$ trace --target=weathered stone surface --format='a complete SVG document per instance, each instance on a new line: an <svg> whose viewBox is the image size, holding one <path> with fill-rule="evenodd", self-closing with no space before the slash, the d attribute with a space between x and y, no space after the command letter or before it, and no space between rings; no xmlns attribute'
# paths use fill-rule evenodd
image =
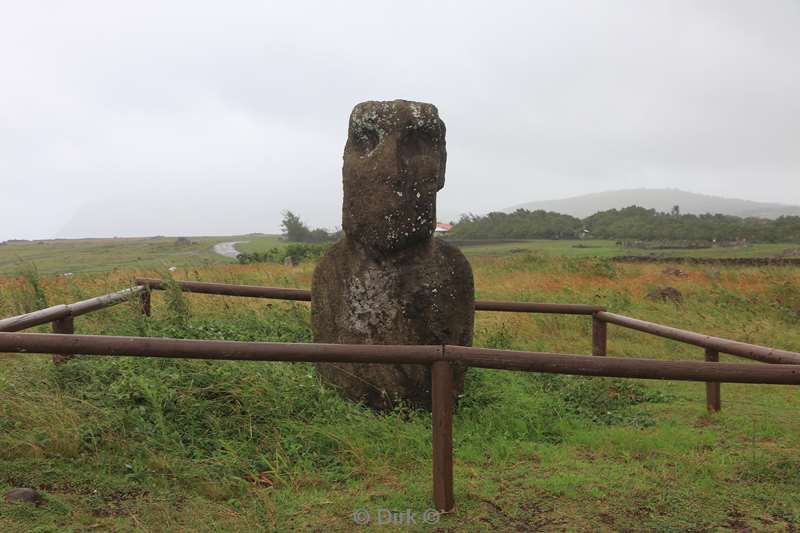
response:
<svg viewBox="0 0 800 533"><path fill-rule="evenodd" d="M676 288L667 286L668 287L655 287L648 292L647 296L651 301L672 302L676 304L682 303L683 297L680 291Z"/></svg>
<svg viewBox="0 0 800 533"><path fill-rule="evenodd" d="M800 266L800 258L792 257L752 257L736 258L714 257L670 257L648 256L616 256L612 258L614 262L639 263L667 263L697 265L744 266Z"/></svg>
<svg viewBox="0 0 800 533"><path fill-rule="evenodd" d="M434 105L405 101L365 102L355 106L350 118L349 133L343 156L343 230L348 238L376 251L391 252L431 238L436 222L436 193L444 186L446 159L445 128Z"/></svg>
<svg viewBox="0 0 800 533"><path fill-rule="evenodd" d="M343 179L344 184L343 227L346 237L327 252L315 270L312 285L312 322L315 342L366 344L471 344L474 314L474 289L471 268L459 250L432 237L436 221L436 193L443 186L446 159L445 128L434 105L394 100L390 102L365 102L355 107L351 116L348 140L344 152ZM379 409L392 408L400 399L415 407L430 407L430 368L418 365L343 364L317 364L317 370L323 379L336 387L347 397ZM462 370L455 373L459 391L464 383Z"/></svg>
<svg viewBox="0 0 800 533"><path fill-rule="evenodd" d="M30 488L15 488L10 490L5 494L4 499L5 502L12 503L20 502L33 504L37 506L44 502L43 496L38 492Z"/></svg>
<svg viewBox="0 0 800 533"><path fill-rule="evenodd" d="M684 278L689 276L686 271L676 268L672 267L668 267L662 270L662 274L669 276L680 277Z"/></svg>

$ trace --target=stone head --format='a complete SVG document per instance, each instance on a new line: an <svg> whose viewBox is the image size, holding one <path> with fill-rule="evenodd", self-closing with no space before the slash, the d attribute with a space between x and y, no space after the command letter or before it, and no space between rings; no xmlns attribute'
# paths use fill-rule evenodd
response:
<svg viewBox="0 0 800 533"><path fill-rule="evenodd" d="M446 161L445 128L435 105L399 100L384 102L370 101L357 104L350 115L348 138L344 151L343 174L344 201L342 225L346 236L373 250L388 252L402 249L431 238L436 225L436 194L444 186Z"/></svg>

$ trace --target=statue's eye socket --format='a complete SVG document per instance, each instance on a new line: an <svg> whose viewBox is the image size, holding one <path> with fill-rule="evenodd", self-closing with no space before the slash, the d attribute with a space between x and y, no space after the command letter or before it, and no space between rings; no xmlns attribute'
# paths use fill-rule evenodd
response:
<svg viewBox="0 0 800 533"><path fill-rule="evenodd" d="M355 132L354 138L360 150L364 153L370 152L376 148L379 141L379 137L377 132L371 129L361 128Z"/></svg>
<svg viewBox="0 0 800 533"><path fill-rule="evenodd" d="M432 155L437 149L429 133L423 130L411 130L402 137L399 146L399 154L403 162L407 164L415 157Z"/></svg>

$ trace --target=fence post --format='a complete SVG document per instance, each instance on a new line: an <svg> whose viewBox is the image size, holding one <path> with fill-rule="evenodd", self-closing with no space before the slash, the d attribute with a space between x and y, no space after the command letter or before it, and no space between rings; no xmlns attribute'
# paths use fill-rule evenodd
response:
<svg viewBox="0 0 800 533"><path fill-rule="evenodd" d="M596 312L592 316L592 355L597 356L607 356L607 323L604 321L598 318Z"/></svg>
<svg viewBox="0 0 800 533"><path fill-rule="evenodd" d="M146 316L151 316L151 291L149 285L144 285L144 290L139 293L140 307L142 314Z"/></svg>
<svg viewBox="0 0 800 533"><path fill-rule="evenodd" d="M706 382L706 398L707 408L709 412L719 412L721 409L721 397L720 382ZM705 348L705 361L710 362L719 362L719 352L710 348Z"/></svg>
<svg viewBox="0 0 800 533"><path fill-rule="evenodd" d="M448 361L437 361L432 364L432 427L433 457L433 492L436 509L443 512L451 511L454 507L453 476L452 425L454 403L453 369Z"/></svg>
<svg viewBox="0 0 800 533"><path fill-rule="evenodd" d="M69 315L52 322L52 332L56 334L74 334L74 320L73 316ZM54 365L59 365L64 363L75 356L71 355L63 354L53 354L52 358Z"/></svg>

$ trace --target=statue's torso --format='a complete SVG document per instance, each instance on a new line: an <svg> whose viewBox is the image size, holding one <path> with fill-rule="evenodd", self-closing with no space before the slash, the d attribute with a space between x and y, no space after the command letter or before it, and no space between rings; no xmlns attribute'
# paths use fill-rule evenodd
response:
<svg viewBox="0 0 800 533"><path fill-rule="evenodd" d="M315 342L351 344L409 344L426 345L445 344L472 345L474 306L474 287L471 268L459 250L434 239L381 258L370 257L358 244L344 240L334 245L321 260L315 271L312 286L312 319ZM393 365L377 364L326 363L317 365L318 371L326 381L335 385L349 398L383 409L394 407L396 399L402 399L414 406L427 407L430 401L430 369L423 365ZM455 374L456 390L460 391L463 384L463 368L457 367Z"/></svg>
<svg viewBox="0 0 800 533"><path fill-rule="evenodd" d="M383 344L471 344L473 323L474 288L471 271L461 252L434 239L421 245L377 260L369 256L358 246L345 240L338 243L323 257L315 272L312 287L312 313L316 342Z"/></svg>

